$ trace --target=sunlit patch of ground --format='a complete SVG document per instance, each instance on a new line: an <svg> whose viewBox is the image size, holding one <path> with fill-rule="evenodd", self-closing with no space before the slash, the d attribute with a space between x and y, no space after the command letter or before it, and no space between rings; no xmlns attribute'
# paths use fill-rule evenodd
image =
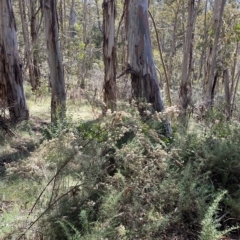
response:
<svg viewBox="0 0 240 240"><path fill-rule="evenodd" d="M95 109L94 110L86 100L81 100L76 101L68 100L67 103L67 116L71 118L75 122L81 120L87 121L88 120L92 120L97 118L99 114L99 110ZM50 121L51 117L50 111L51 101L50 96L49 98L37 99L36 101L31 99L27 101L29 109L30 117L35 117L40 118L45 121Z"/></svg>

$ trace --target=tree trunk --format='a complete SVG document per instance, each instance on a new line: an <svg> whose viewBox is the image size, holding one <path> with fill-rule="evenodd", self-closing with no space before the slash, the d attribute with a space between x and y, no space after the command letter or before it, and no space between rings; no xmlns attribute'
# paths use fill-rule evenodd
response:
<svg viewBox="0 0 240 240"><path fill-rule="evenodd" d="M58 24L57 15L56 0L42 0L42 8L44 17L45 27L45 35L47 47L48 59L50 70L50 78L52 90L51 109L51 121L54 122L59 118L61 119L65 117L66 103L65 85L64 78L64 72L63 68L59 42L58 31Z"/></svg>
<svg viewBox="0 0 240 240"><path fill-rule="evenodd" d="M102 28L100 18L100 16L98 4L98 0L95 0L96 11L98 22L98 28L101 33L102 33Z"/></svg>
<svg viewBox="0 0 240 240"><path fill-rule="evenodd" d="M72 0L70 14L70 19L69 23L70 27L70 35L73 39L75 37L76 33L74 25L75 25L76 21L76 17L75 4L75 0Z"/></svg>
<svg viewBox="0 0 240 240"><path fill-rule="evenodd" d="M87 40L87 10L88 10L87 6L88 0L83 0L83 17L82 15L83 21L83 26L82 24L83 30L83 42L85 47L84 48L84 56L81 63L81 74L80 72L81 80L80 87L83 89L85 89L85 85L86 85L85 81L86 71L87 73L86 67L87 55L86 57L87 51L86 53L87 43L88 45Z"/></svg>
<svg viewBox="0 0 240 240"><path fill-rule="evenodd" d="M23 82L22 67L20 61L18 50L17 38L16 31L16 25L13 11L12 6L12 0L1 0L0 3L0 95L2 102L5 102L9 109L10 118L15 121L29 119L29 113L25 97L23 86Z"/></svg>
<svg viewBox="0 0 240 240"><path fill-rule="evenodd" d="M174 13L174 25L172 34L171 39L172 39L170 53L169 52L168 63L168 73L169 85L171 86L172 71L173 67L173 58L175 54L176 42L177 25L179 10L179 6L178 4L176 12L175 10Z"/></svg>
<svg viewBox="0 0 240 240"><path fill-rule="evenodd" d="M38 33L36 17L37 10L36 7L36 0L31 0L30 2L29 0L30 6L29 12L30 14L30 30L32 47L32 51L33 77L33 84L32 86L35 91L40 85L40 74L41 76L39 65L39 57L37 44L38 40ZM39 26L41 23L40 21Z"/></svg>
<svg viewBox="0 0 240 240"><path fill-rule="evenodd" d="M143 101L147 102L152 104L152 112L157 111L159 112L164 110L164 105L163 100L161 96L160 89L155 66L153 58L148 17L148 0L126 0L127 8L126 24L126 28L128 44L128 50L130 61L130 65L128 71L131 75L132 84L133 96L138 102ZM166 130L170 133L172 128L168 125Z"/></svg>
<svg viewBox="0 0 240 240"><path fill-rule="evenodd" d="M237 75L236 78L236 83L233 94L232 98L231 107L231 113L232 115L234 108L235 110L235 102L238 88L240 77L240 70L239 70Z"/></svg>
<svg viewBox="0 0 240 240"><path fill-rule="evenodd" d="M212 25L214 39L213 44L210 44L208 52L208 58L206 62L206 70L204 83L204 87L205 101L208 106L213 106L214 99L212 97L212 92L214 77L216 69L216 61L218 49L218 44L220 35L220 31L222 23L222 19L224 8L226 1L227 0L218 1L220 0L216 0L214 1L213 18L213 27Z"/></svg>
<svg viewBox="0 0 240 240"><path fill-rule="evenodd" d="M208 4L208 0L205 0L204 17L204 29L203 38L202 42L203 40L203 45L201 53L199 68L199 73L198 77L199 79L202 78L203 74L203 69L204 61L206 58L207 42L207 18Z"/></svg>
<svg viewBox="0 0 240 240"><path fill-rule="evenodd" d="M227 120L229 120L231 116L231 98L229 84L229 74L228 69L225 69L223 72L224 89L225 95L225 109Z"/></svg>
<svg viewBox="0 0 240 240"><path fill-rule="evenodd" d="M231 98L232 98L234 90L235 80L235 78L238 76L235 76L235 74L237 66L237 58L239 50L239 42L237 42L236 49L234 55L233 68L232 66L231 77L232 81L231 82L230 94Z"/></svg>
<svg viewBox="0 0 240 240"><path fill-rule="evenodd" d="M200 0L198 2L198 4L195 8L195 0L189 0L188 5L188 17L187 28L185 36L184 45L182 71L182 75L180 89L180 99L182 108L185 112L189 104L191 96L191 81L190 76L191 78L192 64L192 57L193 49L194 33L195 25L197 14L196 14L198 6L199 6L200 2Z"/></svg>
<svg viewBox="0 0 240 240"><path fill-rule="evenodd" d="M36 90L37 86L37 85L35 82L34 76L33 61L32 53L30 43L29 32L28 27L28 23L26 13L26 7L25 0L19 0L19 6L21 18L23 34L23 37L25 45L25 57L27 60L27 65L29 72L29 77L30 83L32 87L32 90Z"/></svg>
<svg viewBox="0 0 240 240"><path fill-rule="evenodd" d="M111 112L116 111L116 58L115 35L115 26L116 8L116 4L115 0L104 0L103 5L103 46L104 64L105 68L104 87L104 101L107 107L107 109L111 109L113 111Z"/></svg>

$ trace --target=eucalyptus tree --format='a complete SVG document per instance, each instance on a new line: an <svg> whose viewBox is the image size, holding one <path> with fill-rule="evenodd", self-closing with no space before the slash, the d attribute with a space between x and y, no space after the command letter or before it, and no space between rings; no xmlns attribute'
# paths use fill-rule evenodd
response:
<svg viewBox="0 0 240 240"><path fill-rule="evenodd" d="M16 32L16 24L13 11L12 4L12 0L1 0L0 3L0 97L1 102L4 106L8 107L9 111L10 118L15 121L29 119L29 111L27 105L23 87L23 82L22 65L20 61L18 49L17 37Z"/></svg>
<svg viewBox="0 0 240 240"><path fill-rule="evenodd" d="M106 105L107 108L112 110L113 111L117 110L116 109L116 57L115 34L115 28L116 6L116 1L114 0L108 1L110 0L104 0L103 3L103 53L105 70L104 83L104 101Z"/></svg>
<svg viewBox="0 0 240 240"><path fill-rule="evenodd" d="M49 68L50 66L50 80L52 92L51 107L51 121L56 123L57 118L62 118L65 116L66 104L65 82L64 79L64 71L63 67L59 41L58 30L57 9L56 0L42 0L41 4L44 18L45 37L46 41L48 58Z"/></svg>
<svg viewBox="0 0 240 240"><path fill-rule="evenodd" d="M180 88L180 92L179 97L180 95L181 106L183 110L186 110L190 102L191 94L191 81L192 63L193 49L194 37L195 25L197 14L197 10L201 1L201 0L196 1L194 0L189 0L188 3L188 17L186 30L184 42L183 57L182 70L182 74Z"/></svg>
<svg viewBox="0 0 240 240"><path fill-rule="evenodd" d="M72 0L71 4L70 15L70 19L69 23L70 27L70 33L71 37L74 37L76 34L75 28L76 20L76 15L75 4L75 0Z"/></svg>
<svg viewBox="0 0 240 240"><path fill-rule="evenodd" d="M209 37L211 38L210 43L208 49L208 54L206 62L205 70L204 89L204 93L205 101L208 106L212 106L213 104L214 98L214 94L216 83L218 76L216 65L217 63L217 55L219 48L219 41L222 23L223 14L225 5L226 4L226 0L218 1L220 0L215 0L214 2L212 20L212 33Z"/></svg>
<svg viewBox="0 0 240 240"><path fill-rule="evenodd" d="M39 52L40 47L38 45L39 39L39 32L42 22L42 16L40 16L40 8L38 8L38 0L30 0L27 5L29 8L29 12L30 30L30 34L31 38L30 42L31 46L30 45L31 50L32 58L33 76L32 83L33 90L36 90L40 85L40 77L41 73L40 69ZM18 0L23 2L26 0Z"/></svg>
<svg viewBox="0 0 240 240"><path fill-rule="evenodd" d="M133 97L138 101L145 101L152 105L152 112L160 112L164 110L164 105L160 90L159 84L153 57L149 25L148 16L148 0L126 0L126 32L128 44L129 64L127 72L131 74ZM167 131L171 134L171 129L169 125L167 127Z"/></svg>
<svg viewBox="0 0 240 240"><path fill-rule="evenodd" d="M27 61L27 66L29 70L29 79L33 90L36 90L38 85L37 82L37 80L34 75L34 70L33 59L32 48L30 40L28 24L29 20L28 22L26 11L26 4L25 0L19 0L19 7L22 25L23 36L25 47L25 57Z"/></svg>

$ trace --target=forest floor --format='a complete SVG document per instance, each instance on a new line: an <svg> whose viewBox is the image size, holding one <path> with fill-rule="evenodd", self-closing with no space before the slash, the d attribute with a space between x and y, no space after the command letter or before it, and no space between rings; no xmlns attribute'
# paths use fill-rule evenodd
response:
<svg viewBox="0 0 240 240"><path fill-rule="evenodd" d="M239 225L240 211L239 205L240 195L238 188L240 180L239 148L240 134L240 127L238 123L229 124L218 111L210 114L209 118L200 122L191 117L187 130L177 124L176 120L172 119L173 139L168 139L162 134L163 127L162 122L154 116L143 122L135 108L121 106L123 115L120 122L116 122L118 115L114 114L104 119L98 120L100 110L95 109L86 101L76 102L68 101L67 124L61 127L57 135L52 134L49 139L46 133L51 130L50 117L50 98L44 98L38 101L29 98L30 119L14 126L9 123L10 131L0 131L0 239L17 239L23 233L28 232L25 236L26 240L37 239L60 239L95 240L101 239L118 240L173 240L194 240L198 239L209 240L231 239L227 233L232 230L232 239L240 239L240 232L233 227ZM65 161L72 161L66 169L58 176L56 169ZM56 205L52 204L59 196L66 197ZM27 231L33 221L36 226ZM84 184L82 188L73 186L79 186L79 181ZM50 233L51 238L42 238ZM51 206L52 210L47 215L46 213ZM43 189L44 195L38 195ZM52 175L55 180L51 182ZM35 211L31 210L35 205Z"/></svg>
<svg viewBox="0 0 240 240"><path fill-rule="evenodd" d="M21 198L17 192L19 188L19 183L17 182L15 187L13 182L13 186L8 189L8 179L6 171L6 166L20 162L21 162L29 158L34 151L41 145L44 139L43 132L49 125L51 121L50 108L50 102L51 100L48 96L40 99L28 99L27 102L30 114L29 120L17 124L12 124L6 119L4 123L7 127L7 129L0 128L0 200L0 222L3 215L7 212L12 212L13 218L17 218L14 214L14 209L19 207L19 202ZM71 120L74 123L81 121L88 121L95 120L98 114L98 110L94 111L93 110L86 100L75 102L69 100L67 103L67 115ZM25 207L20 207L22 212L25 212ZM0 224L0 232L5 226ZM3 239L8 239L9 236ZM1 233L0 238L1 240Z"/></svg>
<svg viewBox="0 0 240 240"><path fill-rule="evenodd" d="M2 137L0 134L0 176L4 174L5 166L6 163L11 163L11 162L25 159L31 155L29 154L35 150L35 149L43 140L42 131L51 123L50 106L51 98L44 98L40 100L33 100L31 99L27 101L29 107L30 117L28 121L16 125L8 124L10 131L2 131ZM96 119L96 115L95 115L97 111L93 112L91 106L83 99L82 102L76 103L68 100L67 107L68 105L67 116L71 118L71 121L75 122L83 120L84 121L90 121Z"/></svg>

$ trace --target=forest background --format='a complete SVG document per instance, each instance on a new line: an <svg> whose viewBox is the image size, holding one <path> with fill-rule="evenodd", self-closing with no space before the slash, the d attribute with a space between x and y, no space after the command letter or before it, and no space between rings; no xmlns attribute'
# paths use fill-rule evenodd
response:
<svg viewBox="0 0 240 240"><path fill-rule="evenodd" d="M238 1L182 0L151 1L143 0L109 1L71 0L0 0L0 175L0 239L200 239L205 240L240 239L239 225L240 213L240 164L239 87L240 71L239 60L240 18Z"/></svg>

